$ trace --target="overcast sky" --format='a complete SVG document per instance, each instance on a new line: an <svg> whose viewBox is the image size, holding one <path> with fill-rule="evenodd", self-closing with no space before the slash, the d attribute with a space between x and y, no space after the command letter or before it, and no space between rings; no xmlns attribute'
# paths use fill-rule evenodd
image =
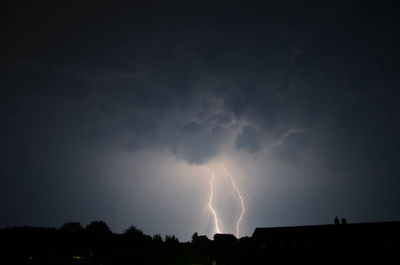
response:
<svg viewBox="0 0 400 265"><path fill-rule="evenodd" d="M349 222L384 221L400 220L399 129L399 51L400 1L265 1L261 4L251 4L247 1L218 4L214 1L184 1L174 4L169 1L111 1L102 4L76 1L11 1L0 8L0 86L1 144L0 191L1 227L26 225L58 227L67 221L77 221L84 225L94 220L104 220L114 232L120 232L133 224L148 234L174 234L181 240L188 240L194 232L210 236L215 232L213 216L209 210L210 178L206 167L215 169L213 206L217 212L222 232L233 233L241 208L228 176L222 172L225 166L235 178L244 199L245 213L240 228L240 236L251 235L256 226L306 225L332 223L335 216L347 218Z"/></svg>

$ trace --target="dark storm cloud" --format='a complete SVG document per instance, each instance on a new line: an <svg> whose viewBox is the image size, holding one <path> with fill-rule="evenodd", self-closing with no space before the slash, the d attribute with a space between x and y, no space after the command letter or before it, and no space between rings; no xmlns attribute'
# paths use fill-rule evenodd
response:
<svg viewBox="0 0 400 265"><path fill-rule="evenodd" d="M210 117L208 122L211 123L216 123L221 125L225 125L230 124L233 120L233 118L231 114L225 113L219 113L221 114L217 114Z"/></svg>
<svg viewBox="0 0 400 265"><path fill-rule="evenodd" d="M19 35L29 39L20 40L16 47L4 56L15 64L5 70L15 75L24 74L26 82L15 76L11 86L22 88L21 94L31 88L48 103L60 100L67 104L75 104L80 101L84 108L93 101L94 111L124 112L125 108L150 110L145 114L153 118L152 113L158 113L175 106L185 109L191 104L190 99L203 90L224 99L226 111L231 115L256 120L268 129L273 129L283 121L302 125L323 119L340 119L340 111L347 114L355 112L340 107L360 106L358 110L370 111L369 102L363 102L358 97L360 93L365 99L381 95L388 100L379 87L380 77L384 77L386 88L397 85L393 71L396 57L394 28L392 11L379 21L368 16L372 9L357 9L364 7L350 4L325 7L289 9L284 5L267 5L259 11L250 7L239 9L234 5L209 11L210 19L194 19L187 16L170 19L181 9L158 7L140 6L150 12L136 12L132 14L117 7L109 9L102 5L91 8L83 8L71 18L66 11L58 9L54 13L54 6L35 7L34 12L26 8L20 16L23 21L35 21L13 30ZM210 77L221 83L196 87L196 82L203 82ZM137 131L152 125L138 125L132 130ZM219 18L216 14L226 8L225 16ZM18 64L14 57L26 60ZM244 18L240 20L233 19L239 15ZM160 23L167 18L168 24ZM280 25L273 28L267 25ZM371 70L373 74L365 77Z"/></svg>
<svg viewBox="0 0 400 265"><path fill-rule="evenodd" d="M200 123L192 121L190 121L182 129L184 133L193 134L199 133L203 128L203 127Z"/></svg>
<svg viewBox="0 0 400 265"><path fill-rule="evenodd" d="M305 149L309 146L309 142L308 135L304 132L294 132L296 133L291 133L286 136L282 141L282 143L276 146L272 149L272 153L274 157L280 160L290 163L296 163L300 158Z"/></svg>
<svg viewBox="0 0 400 265"><path fill-rule="evenodd" d="M251 152L255 152L261 149L257 139L257 134L253 127L245 126L247 127L243 127L242 132L237 138L235 144L236 148L240 150L242 149Z"/></svg>
<svg viewBox="0 0 400 265"><path fill-rule="evenodd" d="M395 1L352 1L330 3L312 2L302 3L286 1L259 4L241 3L219 4L195 3L175 4L155 2L100 4L57 2L11 4L6 10L7 15L2 17L1 64L1 131L3 171L2 176L2 209L11 196L18 208L29 209L29 200L11 194L17 187L16 181L27 184L22 192L40 205L51 194L62 200L64 195L73 191L74 182L79 182L79 189L91 194L93 179L84 175L95 175L96 155L117 150L131 154L149 150L167 150L191 164L205 163L219 154L226 139L235 136L234 130L241 132L235 140L236 149L256 153L280 138L289 128L304 129L305 133L291 134L278 146L271 151L273 157L291 165L300 163L305 150L312 150L330 169L355 179L354 183L390 183L387 194L393 194L398 174L396 163L399 143L398 108L399 67L399 4ZM366 174L385 172L382 181L363 179ZM62 183L71 189L63 192ZM17 209L13 215L18 219ZM43 219L49 216L43 212Z"/></svg>

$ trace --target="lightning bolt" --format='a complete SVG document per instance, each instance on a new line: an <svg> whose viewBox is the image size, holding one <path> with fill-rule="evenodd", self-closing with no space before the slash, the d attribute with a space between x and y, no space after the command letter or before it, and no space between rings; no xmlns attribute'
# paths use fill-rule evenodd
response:
<svg viewBox="0 0 400 265"><path fill-rule="evenodd" d="M240 202L241 210L240 216L238 218L236 224L236 237L239 238L240 232L240 226L244 216L245 212L245 208L244 199L239 189L234 177L223 164L217 167L219 168L222 167L222 170L226 176L229 176L233 188ZM209 167L203 166L204 169L206 169L210 177L210 192L209 196L208 207L210 212L213 216L214 220L214 233L221 233L221 230L219 226L218 220L218 216L216 211L213 207L214 191L214 184L215 174L214 167ZM270 151L275 148L283 144L286 138L293 134L299 133L303 132L303 130L292 128L290 128L273 143L267 150Z"/></svg>
<svg viewBox="0 0 400 265"><path fill-rule="evenodd" d="M214 220L215 229L214 229L216 233L221 233L221 231L219 227L217 214L215 210L212 205L214 192L214 179L215 175L214 173L214 169L212 166L211 168L205 167L205 169L209 172L210 176L210 192L208 206L211 213L213 214Z"/></svg>
<svg viewBox="0 0 400 265"><path fill-rule="evenodd" d="M225 174L229 176L231 180L233 189L234 189L240 201L241 207L241 213L237 221L236 226L236 237L239 238L240 228L240 224L243 218L244 213L245 211L244 200L238 188L237 187L234 177L230 173L224 166L223 168Z"/></svg>

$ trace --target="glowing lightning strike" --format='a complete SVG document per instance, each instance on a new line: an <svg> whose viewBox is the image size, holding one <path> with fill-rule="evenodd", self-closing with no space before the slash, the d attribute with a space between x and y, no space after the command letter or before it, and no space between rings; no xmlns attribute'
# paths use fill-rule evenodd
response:
<svg viewBox="0 0 400 265"><path fill-rule="evenodd" d="M214 217L215 229L216 233L221 233L218 223L218 221L217 214L215 210L212 206L213 197L214 183L214 179L215 175L213 166L211 169L207 167L205 167L209 173L210 175L210 195L208 205L209 208Z"/></svg>
<svg viewBox="0 0 400 265"><path fill-rule="evenodd" d="M223 169L224 169L225 174L229 176L231 180L233 188L236 192L241 204L241 213L236 224L236 237L239 238L240 228L240 224L242 220L245 210L244 204L244 200L237 186L233 176L230 174L228 170L224 167Z"/></svg>

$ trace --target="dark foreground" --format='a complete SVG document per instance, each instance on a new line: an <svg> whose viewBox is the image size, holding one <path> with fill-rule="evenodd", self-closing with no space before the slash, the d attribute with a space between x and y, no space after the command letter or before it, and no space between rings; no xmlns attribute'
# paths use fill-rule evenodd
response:
<svg viewBox="0 0 400 265"><path fill-rule="evenodd" d="M263 228L257 228L252 236L236 239L233 235L223 234L216 234L212 241L205 236L193 235L191 242L181 243L173 236L168 236L164 239L157 235L152 237L146 235L141 231L133 226L121 234L112 233L104 222L93 222L83 229L79 223L67 223L59 229L48 228L19 227L0 229L1 249L1 264L152 264L332 264L400 264L400 222L352 224L341 224L297 227Z"/></svg>

